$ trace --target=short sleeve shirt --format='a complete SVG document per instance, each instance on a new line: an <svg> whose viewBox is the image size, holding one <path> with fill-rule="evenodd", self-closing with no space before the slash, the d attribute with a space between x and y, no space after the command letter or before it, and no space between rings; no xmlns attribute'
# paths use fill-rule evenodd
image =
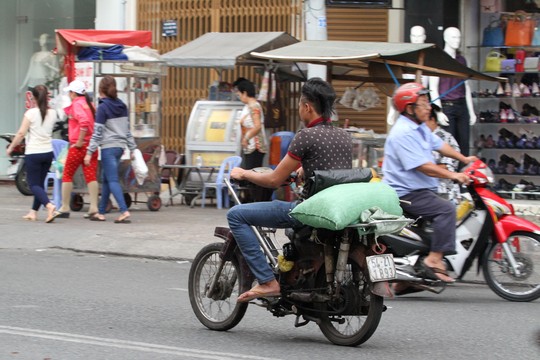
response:
<svg viewBox="0 0 540 360"><path fill-rule="evenodd" d="M424 174L416 169L418 167L429 162L434 163L432 151L439 150L443 145L442 140L434 134L430 130L425 123L419 125L406 117L401 115L391 130L385 143L383 167L383 181L395 189L399 197L401 197L415 190L426 189L437 191L438 183L438 179Z"/></svg>
<svg viewBox="0 0 540 360"><path fill-rule="evenodd" d="M300 130L292 140L288 150L288 155L301 162L306 178L312 177L315 170L344 169L348 169L352 167L352 141L351 137L345 130L335 127L329 122L325 122L321 119L314 120L307 128Z"/></svg>

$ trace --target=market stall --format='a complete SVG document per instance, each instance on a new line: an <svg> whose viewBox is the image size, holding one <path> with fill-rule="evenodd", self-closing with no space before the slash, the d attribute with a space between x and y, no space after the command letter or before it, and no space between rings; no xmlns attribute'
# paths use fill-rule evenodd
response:
<svg viewBox="0 0 540 360"><path fill-rule="evenodd" d="M476 71L461 64L434 44L394 43L343 41L312 40L314 41L304 41L264 52L251 52L252 57L266 60L279 65L307 63L327 66L327 79L356 81L361 84L372 83L386 95L391 97L397 85L412 80L403 78L403 74L414 74L417 82L421 82L421 76L455 77L465 80L507 81L505 78L492 77ZM359 132L349 129L355 141L355 166L379 168L381 164L385 136L366 136L366 132ZM297 71L296 76L306 78L304 73ZM299 65L291 69L300 69ZM347 71L343 72L344 67Z"/></svg>
<svg viewBox="0 0 540 360"><path fill-rule="evenodd" d="M228 33L212 32L205 34L182 46L163 55L162 58L169 66L191 68L212 68L219 72L220 78L215 84L209 84L210 90L209 99L198 101L194 104L188 122L186 132L186 165L192 165L196 163L196 158L200 157L205 165L219 166L224 158L234 155L240 155L240 129L238 125L239 116L244 104L234 100L230 89L220 88L219 83L222 71L231 70L243 65L264 67L269 62L252 57L250 53L254 51L261 52L279 48L299 41L285 32L232 32Z"/></svg>
<svg viewBox="0 0 540 360"><path fill-rule="evenodd" d="M159 160L161 145L160 135L161 119L161 89L162 77L166 75L166 68L164 63L160 61L158 53L150 49L152 33L148 31L71 30L56 30L57 53L64 56L64 71L68 82L76 78L84 82L96 105L99 82L104 75L111 75L116 79L119 98L128 106L131 131L148 167L148 176L142 183L137 181L134 175L129 157L120 164L119 177L128 207L137 200L137 193L145 193L149 196L144 200L150 210L155 211L161 207L160 191L161 183ZM82 193L86 192L86 185L81 173L74 180L74 195L71 202L71 207L75 212L83 207ZM134 194L133 199L130 193Z"/></svg>

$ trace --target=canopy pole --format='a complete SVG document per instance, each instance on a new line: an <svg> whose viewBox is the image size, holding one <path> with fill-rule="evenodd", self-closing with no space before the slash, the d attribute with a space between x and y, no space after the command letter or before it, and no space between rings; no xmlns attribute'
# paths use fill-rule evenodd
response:
<svg viewBox="0 0 540 360"><path fill-rule="evenodd" d="M332 84L332 80L333 64L332 62L328 62L326 69L326 79L329 84Z"/></svg>
<svg viewBox="0 0 540 360"><path fill-rule="evenodd" d="M424 51L420 51L419 53L418 60L418 65L423 66L424 64L425 57L425 53ZM416 82L421 84L422 82L422 78L421 80L422 74L422 70L419 68L416 70L415 79Z"/></svg>

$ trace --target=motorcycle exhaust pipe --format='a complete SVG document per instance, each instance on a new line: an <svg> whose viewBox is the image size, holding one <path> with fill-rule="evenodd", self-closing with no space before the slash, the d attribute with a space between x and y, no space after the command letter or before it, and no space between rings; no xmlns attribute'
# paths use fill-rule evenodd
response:
<svg viewBox="0 0 540 360"><path fill-rule="evenodd" d="M422 278L406 272L402 270L398 269L396 269L397 279L397 281L403 281L420 282L425 280Z"/></svg>

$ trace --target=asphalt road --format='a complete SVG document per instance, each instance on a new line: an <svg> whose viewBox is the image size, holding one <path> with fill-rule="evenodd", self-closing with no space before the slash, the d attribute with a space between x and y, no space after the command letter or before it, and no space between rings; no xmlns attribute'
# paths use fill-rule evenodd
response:
<svg viewBox="0 0 540 360"><path fill-rule="evenodd" d="M187 293L189 262L153 260L77 253L52 249L5 249L0 250L0 359L34 360L39 359L113 359L117 360L170 359L379 359L540 359L540 320L539 303L512 303L499 298L484 285L456 283L439 295L424 293L413 294L385 302L388 307L374 336L359 348L336 347L326 340L314 324L294 329L294 317L274 318L263 309L251 305L245 317L237 327L227 332L214 332L203 327L192 313Z"/></svg>

